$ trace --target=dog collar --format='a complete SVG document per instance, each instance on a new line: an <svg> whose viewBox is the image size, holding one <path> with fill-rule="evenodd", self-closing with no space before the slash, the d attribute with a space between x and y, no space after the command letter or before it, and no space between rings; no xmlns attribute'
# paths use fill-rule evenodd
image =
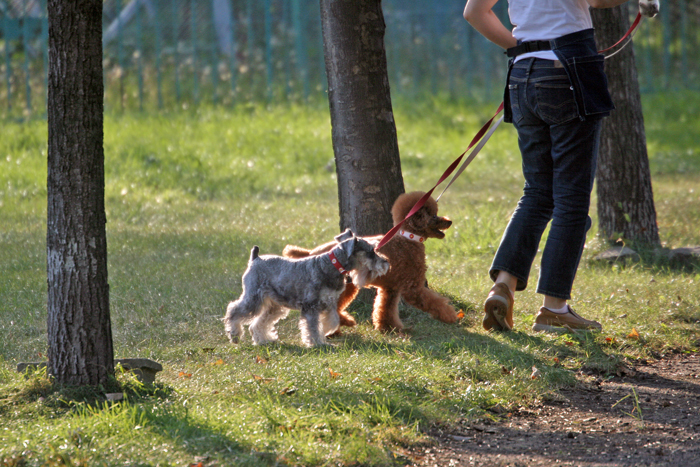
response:
<svg viewBox="0 0 700 467"><path fill-rule="evenodd" d="M342 274L346 274L348 271L344 269L340 262L335 256L333 252L331 250L328 255L329 258L334 267Z"/></svg>
<svg viewBox="0 0 700 467"><path fill-rule="evenodd" d="M416 242L422 243L427 239L424 237L422 237L402 229L399 232L401 236L402 236Z"/></svg>

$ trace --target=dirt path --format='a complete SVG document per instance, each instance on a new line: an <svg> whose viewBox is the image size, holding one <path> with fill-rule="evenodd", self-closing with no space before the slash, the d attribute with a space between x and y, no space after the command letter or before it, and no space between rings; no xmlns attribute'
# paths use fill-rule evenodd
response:
<svg viewBox="0 0 700 467"><path fill-rule="evenodd" d="M685 467L700 466L700 354L674 355L659 361L639 366L610 379L596 378L574 390L561 391L562 400L550 402L504 417L505 422L466 426L460 432L435 432L436 446L412 452L410 458L419 466L610 466L664 466Z"/></svg>

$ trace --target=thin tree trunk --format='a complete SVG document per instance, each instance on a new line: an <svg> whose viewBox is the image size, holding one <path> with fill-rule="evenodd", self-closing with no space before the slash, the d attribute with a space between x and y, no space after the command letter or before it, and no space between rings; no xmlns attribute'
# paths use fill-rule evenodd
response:
<svg viewBox="0 0 700 467"><path fill-rule="evenodd" d="M333 144L337 171L341 230L349 227L362 236L385 233L392 227L391 208L394 201L404 190L395 124L391 102L384 41L385 25L380 0L320 0Z"/></svg>
<svg viewBox="0 0 700 467"><path fill-rule="evenodd" d="M49 0L48 166L47 267L48 299L48 368L56 383L72 385L96 385L104 383L114 373L107 273L107 254L104 197L102 36L102 0Z"/></svg>
<svg viewBox="0 0 700 467"><path fill-rule="evenodd" d="M620 238L654 247L660 244L654 203L641 102L634 52L631 43L623 51L605 61L609 87L616 109L603 122L597 172L597 204L600 234L612 242ZM626 4L610 9L591 9L599 49L613 45L630 27L628 8Z"/></svg>

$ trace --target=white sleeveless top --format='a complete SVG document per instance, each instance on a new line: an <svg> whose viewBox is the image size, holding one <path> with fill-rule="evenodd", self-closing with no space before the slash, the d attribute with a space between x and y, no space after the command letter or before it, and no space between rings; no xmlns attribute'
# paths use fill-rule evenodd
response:
<svg viewBox="0 0 700 467"><path fill-rule="evenodd" d="M584 0L508 0L509 5L508 9L510 20L514 27L512 34L518 41L551 40L578 31L592 28L592 22L588 3ZM553 51L540 51L523 54L517 57L516 61L524 58L533 57L554 60L558 60Z"/></svg>

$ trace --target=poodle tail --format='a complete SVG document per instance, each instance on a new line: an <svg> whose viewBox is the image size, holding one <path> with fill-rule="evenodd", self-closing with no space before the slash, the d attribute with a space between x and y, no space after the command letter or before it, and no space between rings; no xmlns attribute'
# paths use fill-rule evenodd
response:
<svg viewBox="0 0 700 467"><path fill-rule="evenodd" d="M284 257L297 259L309 257L311 255L309 250L298 246L292 245L286 245L282 253Z"/></svg>

